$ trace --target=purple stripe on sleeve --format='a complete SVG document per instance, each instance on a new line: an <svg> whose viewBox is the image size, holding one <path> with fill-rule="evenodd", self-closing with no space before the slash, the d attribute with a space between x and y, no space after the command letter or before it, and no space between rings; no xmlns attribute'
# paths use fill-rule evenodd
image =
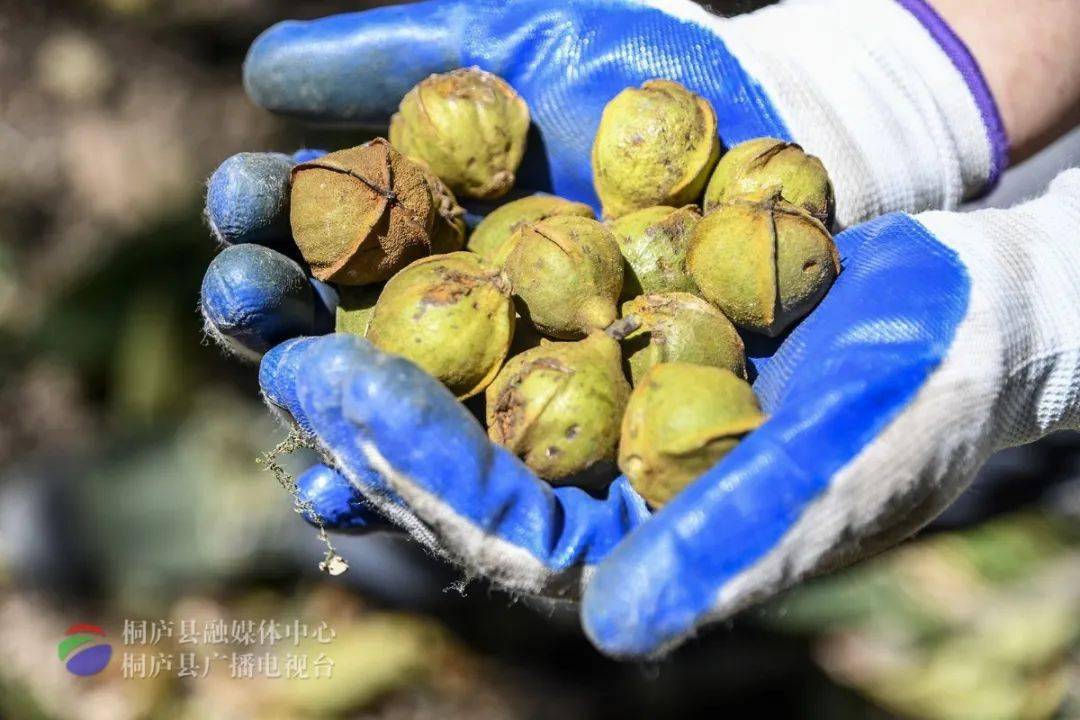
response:
<svg viewBox="0 0 1080 720"><path fill-rule="evenodd" d="M924 0L896 0L898 4L911 13L926 29L948 56L965 81L979 109L991 147L991 166L990 175L982 193L988 192L997 182L1003 170L1007 167L1010 147L999 110L983 74L967 46L937 12Z"/></svg>

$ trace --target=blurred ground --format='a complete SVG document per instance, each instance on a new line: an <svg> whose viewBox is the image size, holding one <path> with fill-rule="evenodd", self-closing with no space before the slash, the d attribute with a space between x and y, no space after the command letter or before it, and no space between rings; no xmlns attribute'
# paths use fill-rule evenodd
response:
<svg viewBox="0 0 1080 720"><path fill-rule="evenodd" d="M454 574L404 541L383 537L336 541L353 568L341 578L327 579L315 570L322 551L314 533L291 512L288 497L253 460L283 436L258 405L253 369L228 362L198 339L197 286L214 249L200 218L202 181L222 159L239 150L349 146L349 135L314 131L263 115L242 94L238 67L250 40L268 24L286 17L310 17L374 3L237 0L5 0L0 3L0 340L0 649L0 718L270 717L489 718L665 718L717 713L842 718L1080 717L1080 441L1066 434L998 456L975 487L930 532L865 567L815 584L702 639L659 666L617 665L598 656L578 634L572 614L533 611L476 583L459 592ZM117 658L101 676L83 680L65 673L55 651L66 626L87 621L104 627L117 652L125 619L224 621L251 617L327 621L339 633L325 652L336 659L336 683L236 680L220 669L198 678L125 679ZM1053 165L1078 161L1076 136L1016 174L995 197L1003 202L1035 191ZM169 638L153 650L179 653L184 647ZM725 3L730 10L764 3Z"/></svg>

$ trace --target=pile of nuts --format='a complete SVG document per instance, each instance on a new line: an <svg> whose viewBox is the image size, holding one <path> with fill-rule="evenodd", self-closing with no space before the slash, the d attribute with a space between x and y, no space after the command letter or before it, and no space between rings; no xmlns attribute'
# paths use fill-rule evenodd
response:
<svg viewBox="0 0 1080 720"><path fill-rule="evenodd" d="M605 108L594 143L591 163L603 221L586 204L539 194L505 203L468 232L457 198L497 199L513 188L530 124L527 103L501 78L474 68L430 76L407 93L390 125L389 137L298 164L292 171L291 218L293 237L315 277L335 284L341 293L336 330L365 336L376 347L410 360L442 382L462 401L483 395L488 435L552 483L591 487L611 479L615 463L649 504L659 507L719 460L765 419L749 383L741 331L778 336L822 299L841 269L829 228L835 210L831 183L820 161L794 144L770 138L751 140L721 154L715 113L708 102L674 81L653 80L619 93Z"/></svg>

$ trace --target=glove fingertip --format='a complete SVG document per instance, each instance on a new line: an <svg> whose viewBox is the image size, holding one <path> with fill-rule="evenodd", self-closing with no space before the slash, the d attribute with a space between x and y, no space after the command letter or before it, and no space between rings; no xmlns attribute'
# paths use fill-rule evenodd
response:
<svg viewBox="0 0 1080 720"><path fill-rule="evenodd" d="M312 337L298 337L281 343L268 350L261 359L259 370L259 382L264 397L270 405L289 414L292 420L307 432L311 432L311 427L305 420L296 397L296 381L305 366L304 359L305 354L318 338Z"/></svg>
<svg viewBox="0 0 1080 720"><path fill-rule="evenodd" d="M290 174L295 162L290 156L280 153L258 152L237 153L227 159L216 169L207 182L205 217L213 235L223 245L259 243L287 251L291 242L289 219Z"/></svg>
<svg viewBox="0 0 1080 720"><path fill-rule="evenodd" d="M408 89L428 75L461 66L460 23L454 21L457 2L423 2L331 16L309 21L287 21L269 27L253 43L243 64L244 87L253 101L270 111L308 119L375 125L385 124Z"/></svg>
<svg viewBox="0 0 1080 720"><path fill-rule="evenodd" d="M299 498L304 505L300 514L312 526L321 526L330 531L352 534L358 534L394 528L390 523L366 503L360 491L342 475L326 465L316 464L295 480Z"/></svg>
<svg viewBox="0 0 1080 720"><path fill-rule="evenodd" d="M314 332L316 310L315 293L302 269L295 261L269 248L254 243L228 246L210 263L201 285L200 304L206 332L228 351L248 359L255 360L273 346L289 338Z"/></svg>
<svg viewBox="0 0 1080 720"><path fill-rule="evenodd" d="M671 597L657 598L655 592L657 587L656 576L659 567L663 567L662 548L652 548L649 558L633 557L629 563L617 550L599 565L584 593L581 610L583 629L593 644L605 654L616 658L637 659L653 657L663 654L665 650L677 644L696 624L697 611ZM678 567L677 561L667 567ZM645 562L653 563L645 569ZM650 598L659 602L649 602Z"/></svg>

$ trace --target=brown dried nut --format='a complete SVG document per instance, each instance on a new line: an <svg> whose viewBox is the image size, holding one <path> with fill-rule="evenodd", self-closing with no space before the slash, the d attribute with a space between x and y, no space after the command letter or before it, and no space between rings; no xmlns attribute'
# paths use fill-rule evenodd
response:
<svg viewBox="0 0 1080 720"><path fill-rule="evenodd" d="M391 142L408 157L424 161L456 193L466 198L489 199L503 195L513 186L517 169L523 157L530 120L528 107L523 99L501 78L477 68L466 68L430 76L411 89L402 100L398 111L391 119L389 133Z"/></svg>
<svg viewBox="0 0 1080 720"><path fill-rule="evenodd" d="M462 251L418 260L393 277L386 285L376 305L366 332L367 340L382 350L405 357L441 381L462 400L481 392L495 377L505 358L513 336L515 313L507 284L498 269L475 254Z"/></svg>
<svg viewBox="0 0 1080 720"><path fill-rule="evenodd" d="M430 235L436 212L424 171L393 149L385 139L378 138L360 146L335 152L295 166L292 171L291 218L293 237L316 278L342 285L361 285L385 280L410 262L431 253Z"/></svg>
<svg viewBox="0 0 1080 720"><path fill-rule="evenodd" d="M622 422L618 464L636 491L653 507L660 507L709 469L736 446L743 436L761 425L765 418L750 385L727 369L684 363L662 363L651 368L631 394Z"/></svg>
<svg viewBox="0 0 1080 720"><path fill-rule="evenodd" d="M623 341L624 353L630 367L632 382L636 385L650 368L658 364L674 361L726 368L742 378L746 377L745 349L741 338L732 323L711 304L692 294L681 292L644 295L622 305L623 320L637 322L637 329L626 336Z"/></svg>
<svg viewBox="0 0 1080 720"><path fill-rule="evenodd" d="M840 271L839 255L832 237L824 225L802 209L774 196L733 202L719 207L705 217L695 229L687 259L687 265L701 295L717 306L737 327L775 337L810 311L827 292Z"/></svg>

